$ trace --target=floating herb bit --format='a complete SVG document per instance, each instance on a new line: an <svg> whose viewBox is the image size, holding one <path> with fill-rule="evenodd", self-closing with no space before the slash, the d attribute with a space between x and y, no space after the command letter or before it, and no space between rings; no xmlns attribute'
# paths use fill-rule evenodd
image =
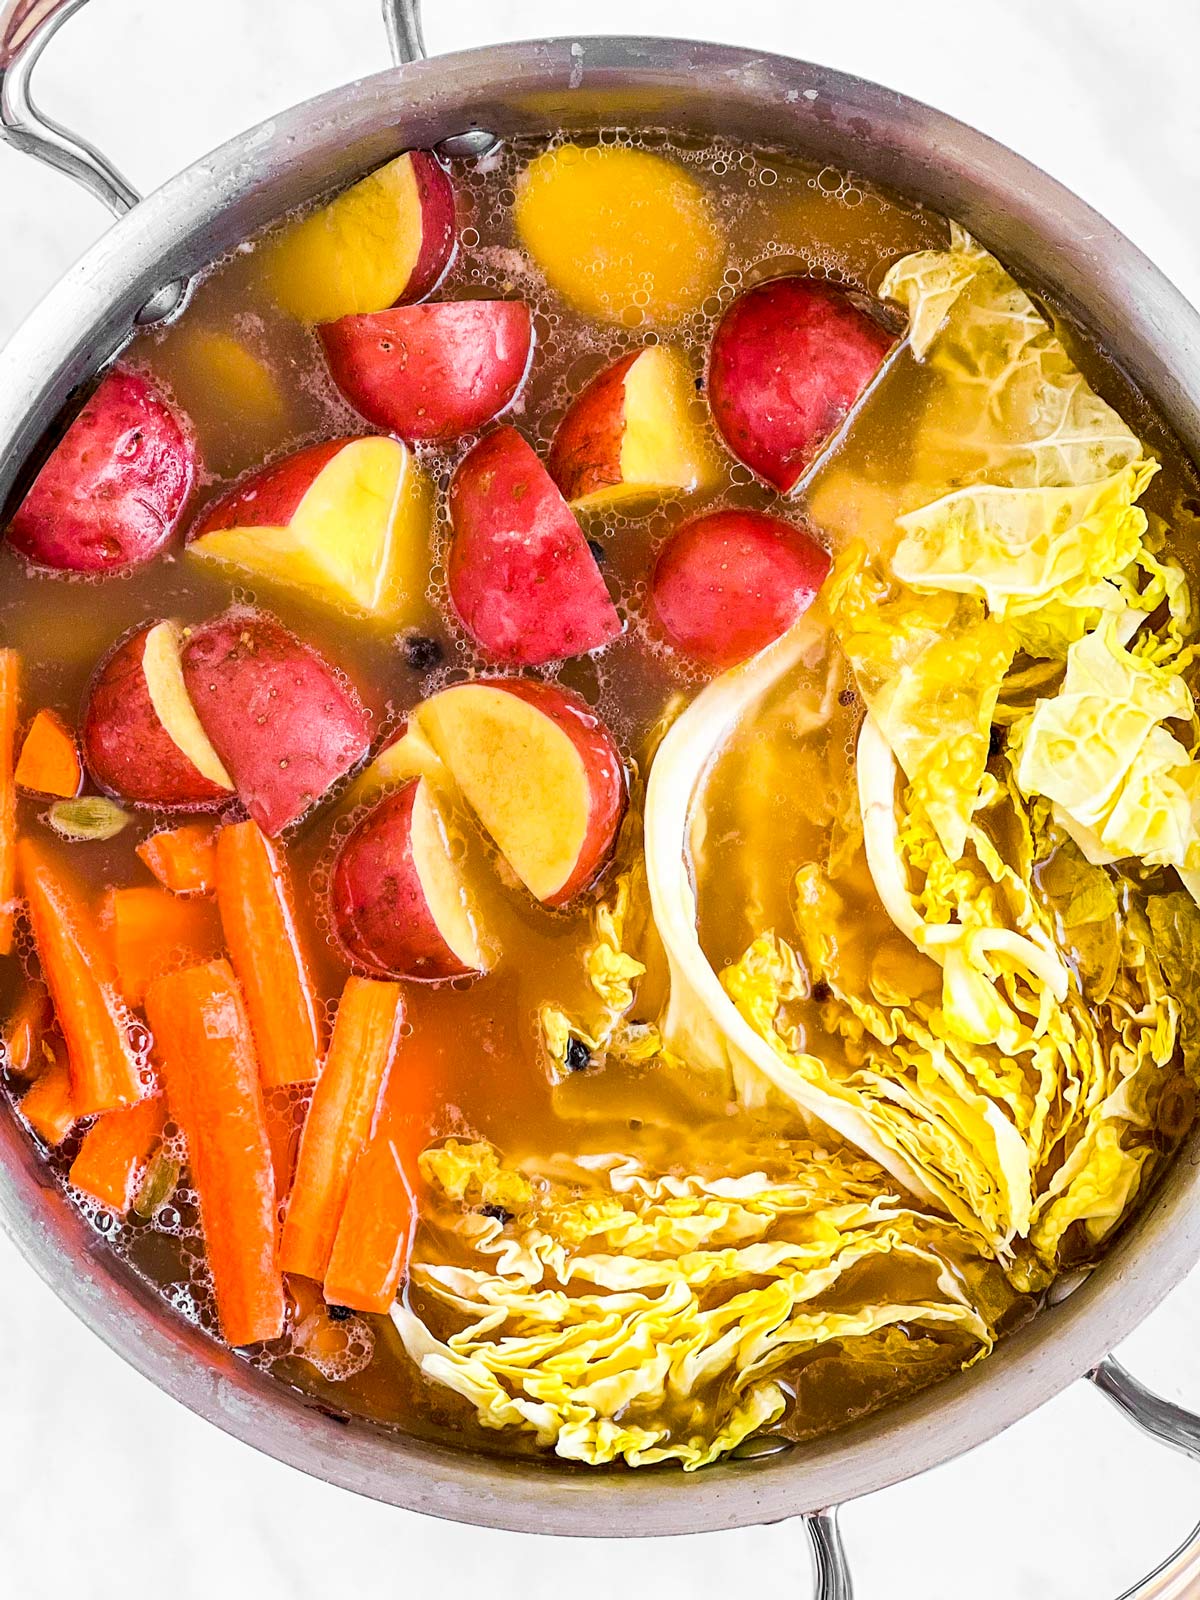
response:
<svg viewBox="0 0 1200 1600"><path fill-rule="evenodd" d="M180 1163L161 1146L149 1162L131 1209L140 1217L147 1220L156 1216L172 1197L178 1184L180 1173Z"/></svg>
<svg viewBox="0 0 1200 1600"><path fill-rule="evenodd" d="M101 796L87 796L81 798L60 801L51 806L46 814L46 821L59 835L73 842L104 841L116 837L132 820L132 816L109 798Z"/></svg>
<svg viewBox="0 0 1200 1600"><path fill-rule="evenodd" d="M577 1036L571 1035L567 1045L565 1063L569 1072L576 1073L585 1071L591 1063L591 1053L585 1042Z"/></svg>

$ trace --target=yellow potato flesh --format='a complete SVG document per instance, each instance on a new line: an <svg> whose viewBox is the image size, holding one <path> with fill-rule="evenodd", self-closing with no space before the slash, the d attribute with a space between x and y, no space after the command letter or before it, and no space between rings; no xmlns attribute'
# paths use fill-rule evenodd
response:
<svg viewBox="0 0 1200 1600"><path fill-rule="evenodd" d="M412 856L426 904L442 938L463 965L480 972L488 970L490 962L477 936L475 910L458 864L462 851L456 849L451 833L426 780L418 784L411 817Z"/></svg>
<svg viewBox="0 0 1200 1600"><path fill-rule="evenodd" d="M264 247L264 274L277 305L300 321L312 324L335 320L347 314L373 312L391 306L406 289L421 248L422 228L420 197L410 158L405 153L350 187L317 212L291 225Z"/></svg>
<svg viewBox="0 0 1200 1600"><path fill-rule="evenodd" d="M623 424L620 462L621 482L577 499L574 505L592 507L677 491L691 492L713 481L716 473L715 457L697 415L694 385L689 367L677 353L664 346L650 346L632 364L625 377Z"/></svg>
<svg viewBox="0 0 1200 1600"><path fill-rule="evenodd" d="M142 668L148 694L156 716L172 740L205 779L232 792L234 785L202 727L184 683L180 658L180 634L176 623L164 620L149 630L143 647Z"/></svg>
<svg viewBox="0 0 1200 1600"><path fill-rule="evenodd" d="M706 193L693 178L675 163L649 152L609 146L582 147L568 143L536 158L519 178L514 216L522 243L552 286L582 312L635 327L646 321L669 323L685 315L714 291L720 281L726 254L725 243Z"/></svg>
<svg viewBox="0 0 1200 1600"><path fill-rule="evenodd" d="M219 397L224 411L235 413L242 425L282 428L287 415L287 404L269 367L242 342L223 331L205 328L181 329L175 340L180 371L177 377L198 390Z"/></svg>
<svg viewBox="0 0 1200 1600"><path fill-rule="evenodd" d="M550 900L571 877L587 836L590 811L590 789L584 763L572 740L544 712L506 690L490 686L466 684L448 689L430 699L414 714L455 781L462 796L516 874L538 900Z"/></svg>
<svg viewBox="0 0 1200 1600"><path fill-rule="evenodd" d="M212 531L191 542L188 553L291 587L303 589L338 605L390 623L419 623L427 613L426 589L432 519L432 491L403 442L378 437L353 441L334 456L313 481L286 528L242 527Z"/></svg>
<svg viewBox="0 0 1200 1600"><path fill-rule="evenodd" d="M424 732L417 723L411 721L404 733L384 748L364 770L352 786L346 798L347 804L353 806L374 797L384 788L395 786L413 777L427 778L442 794L453 788L453 780Z"/></svg>

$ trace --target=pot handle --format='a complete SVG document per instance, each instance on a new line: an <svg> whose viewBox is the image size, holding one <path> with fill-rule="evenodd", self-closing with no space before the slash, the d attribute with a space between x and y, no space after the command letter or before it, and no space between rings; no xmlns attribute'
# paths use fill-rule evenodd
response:
<svg viewBox="0 0 1200 1600"><path fill-rule="evenodd" d="M1168 1445L1200 1463L1200 1416L1154 1394L1110 1356L1086 1376L1132 1423L1156 1441ZM815 1573L815 1600L853 1600L853 1588L848 1559L838 1525L838 1507L805 1516L804 1520L812 1545ZM1117 1600L1187 1600L1196 1595L1200 1574L1200 1525L1196 1526L1173 1553L1124 1593Z"/></svg>

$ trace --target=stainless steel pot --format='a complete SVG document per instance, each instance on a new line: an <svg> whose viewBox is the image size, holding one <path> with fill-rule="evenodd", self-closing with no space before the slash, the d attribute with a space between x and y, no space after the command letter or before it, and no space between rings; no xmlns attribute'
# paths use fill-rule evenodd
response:
<svg viewBox="0 0 1200 1600"><path fill-rule="evenodd" d="M399 150L548 129L640 124L709 131L792 149L856 170L960 219L1027 281L1058 296L1141 385L1200 459L1200 317L1144 256L1104 220L1041 171L968 127L887 89L789 58L677 40L599 38L542 40L424 60L416 0L383 0L397 67L314 99L240 135L142 200L90 145L40 114L29 95L30 72L50 36L86 0L11 0L0 21L0 135L81 181L121 218L49 295L0 355L0 503L27 477L48 426L141 325L177 314L192 274L291 206L346 184ZM50 1181L13 1118L0 1117L0 1219L32 1265L87 1325L155 1384L237 1437L315 1476L380 1500L456 1520L529 1532L583 1535L656 1535L720 1529L805 1515L813 1536L823 1596L850 1594L832 1507L926 1470L988 1439L1086 1375L1145 1429L1200 1458L1200 1421L1151 1397L1107 1357L1200 1258L1200 1134L1182 1152L1152 1203L1095 1271L981 1365L900 1407L814 1445L715 1466L691 1478L669 1471L586 1471L464 1454L360 1423L333 1421L309 1400L281 1388L187 1324L119 1263ZM1137 1593L1175 1594L1197 1568L1183 1551Z"/></svg>

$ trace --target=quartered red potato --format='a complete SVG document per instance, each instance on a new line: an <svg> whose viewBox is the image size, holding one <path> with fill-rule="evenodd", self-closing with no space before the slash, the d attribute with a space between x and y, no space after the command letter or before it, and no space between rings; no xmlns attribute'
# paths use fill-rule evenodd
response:
<svg viewBox="0 0 1200 1600"><path fill-rule="evenodd" d="M702 1465L764 1432L806 1439L977 1359L1129 1215L1193 1120L1197 1087L1200 820L1190 570L1174 561L1169 508L1191 485L1187 463L1165 454L1153 529L1138 505L1155 465L1003 267L959 230L857 182L858 207L803 161L662 136L650 147L618 134L520 141L477 163L406 151L214 265L175 325L139 335L67 423L5 530L0 560L0 985L5 1093L50 1173L120 1254L206 1330L329 1408L472 1447L554 1450L575 1462Z"/></svg>

